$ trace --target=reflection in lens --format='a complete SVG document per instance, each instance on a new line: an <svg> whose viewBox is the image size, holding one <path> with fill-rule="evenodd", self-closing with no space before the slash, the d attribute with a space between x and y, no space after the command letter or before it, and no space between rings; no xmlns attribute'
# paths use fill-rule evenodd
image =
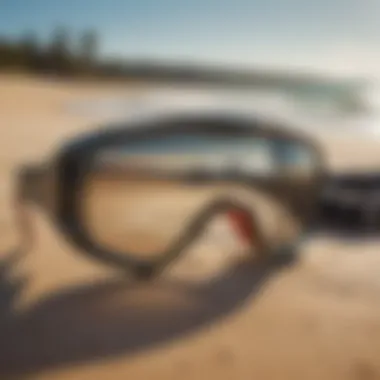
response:
<svg viewBox="0 0 380 380"><path fill-rule="evenodd" d="M213 137L209 135L183 134L142 139L133 143L127 143L102 149L95 155L90 173L86 177L83 190L83 224L92 240L103 249L138 259L159 259L184 236L201 214L219 200L228 199L244 207L254 216L256 226L273 247L294 238L298 232L298 225L283 202L256 187L255 182L240 180L256 178L267 180L276 177L278 161L282 161L282 169L288 173L294 169L309 167L309 150L297 150L293 146L254 136L225 136ZM197 248L207 255L213 246L217 252L230 246L231 251L243 249L247 242L236 229L236 223L225 213L214 217L199 237L205 243Z"/></svg>
<svg viewBox="0 0 380 380"><path fill-rule="evenodd" d="M255 214L257 224L273 244L279 241L282 235L294 233L290 217L279 204L253 188L247 188L240 185L203 183L187 183L175 180L131 178L121 175L113 175L102 173L92 173L85 184L83 210L85 227L96 243L106 249L133 256L137 258L152 259L161 256L179 237L183 235L197 216L218 199L232 199L244 205ZM245 249L246 242L237 232L227 213L216 217L202 236L203 246L198 247L206 253L208 249L224 249L228 246L231 251Z"/></svg>

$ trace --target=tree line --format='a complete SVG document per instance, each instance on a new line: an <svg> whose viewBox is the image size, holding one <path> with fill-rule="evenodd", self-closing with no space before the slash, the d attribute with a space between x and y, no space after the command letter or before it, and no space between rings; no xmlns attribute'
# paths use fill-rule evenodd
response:
<svg viewBox="0 0 380 380"><path fill-rule="evenodd" d="M75 40L71 37L65 28L57 28L52 34L47 42L42 43L34 33L28 33L23 37L16 39L0 38L0 70L9 69L40 73L44 73L62 75L85 75L95 73L98 65L97 59L98 49L98 35L92 30L86 31Z"/></svg>

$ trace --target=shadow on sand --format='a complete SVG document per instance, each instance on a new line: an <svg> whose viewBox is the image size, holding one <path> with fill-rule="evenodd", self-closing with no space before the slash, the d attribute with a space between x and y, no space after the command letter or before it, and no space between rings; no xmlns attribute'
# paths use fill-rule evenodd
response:
<svg viewBox="0 0 380 380"><path fill-rule="evenodd" d="M264 267L259 267L250 262L240 263L218 278L204 284L187 284L161 277L151 282L135 282L121 277L89 285L78 285L50 295L20 313L15 313L14 304L27 284L27 280L10 281L9 274L17 263L19 257L18 253L12 253L0 265L0 379L16 377L49 369L125 354L138 352L172 340L215 322L227 314L242 306L247 299L251 299L262 287L266 280L280 268L292 262L292 257L277 259Z"/></svg>

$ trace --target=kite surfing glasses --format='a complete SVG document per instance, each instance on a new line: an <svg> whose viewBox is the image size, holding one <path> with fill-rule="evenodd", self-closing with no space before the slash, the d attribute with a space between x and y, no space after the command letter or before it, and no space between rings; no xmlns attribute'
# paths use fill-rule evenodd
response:
<svg viewBox="0 0 380 380"><path fill-rule="evenodd" d="M300 238L312 223L316 202L324 177L321 155L317 147L306 138L284 127L250 119L183 116L166 118L134 125L111 127L69 141L48 163L23 166L18 174L17 189L17 203L20 224L26 245L32 238L24 205L30 201L41 207L58 228L78 250L101 262L132 273L138 277L148 277L156 274L196 246L206 256L213 245L221 249L248 250L259 262L286 249L296 250Z"/></svg>

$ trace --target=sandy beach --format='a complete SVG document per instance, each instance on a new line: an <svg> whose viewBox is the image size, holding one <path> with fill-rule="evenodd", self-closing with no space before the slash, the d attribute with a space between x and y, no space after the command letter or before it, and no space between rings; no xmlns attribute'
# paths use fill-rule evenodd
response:
<svg viewBox="0 0 380 380"><path fill-rule="evenodd" d="M355 380L380 379L380 243L373 240L340 239L333 237L316 238L304 244L297 263L277 263L261 269L243 255L237 260L229 260L216 277L199 276L199 272L221 260L219 252L189 256L177 271L166 273L151 283L135 283L124 275L93 261L73 248L38 210L33 211L34 228L36 239L33 249L21 257L11 252L18 238L11 206L14 170L20 163L46 158L66 139L80 132L95 129L102 120L99 115L69 113L65 107L74 102L107 97L127 96L136 90L136 85L63 82L12 75L0 75L0 82L0 250L0 379L78 379L82 380L113 379L184 379ZM326 148L331 154L332 166L353 165L352 152L363 157L356 162L380 167L380 141L358 145L355 139L342 146L325 138Z"/></svg>

